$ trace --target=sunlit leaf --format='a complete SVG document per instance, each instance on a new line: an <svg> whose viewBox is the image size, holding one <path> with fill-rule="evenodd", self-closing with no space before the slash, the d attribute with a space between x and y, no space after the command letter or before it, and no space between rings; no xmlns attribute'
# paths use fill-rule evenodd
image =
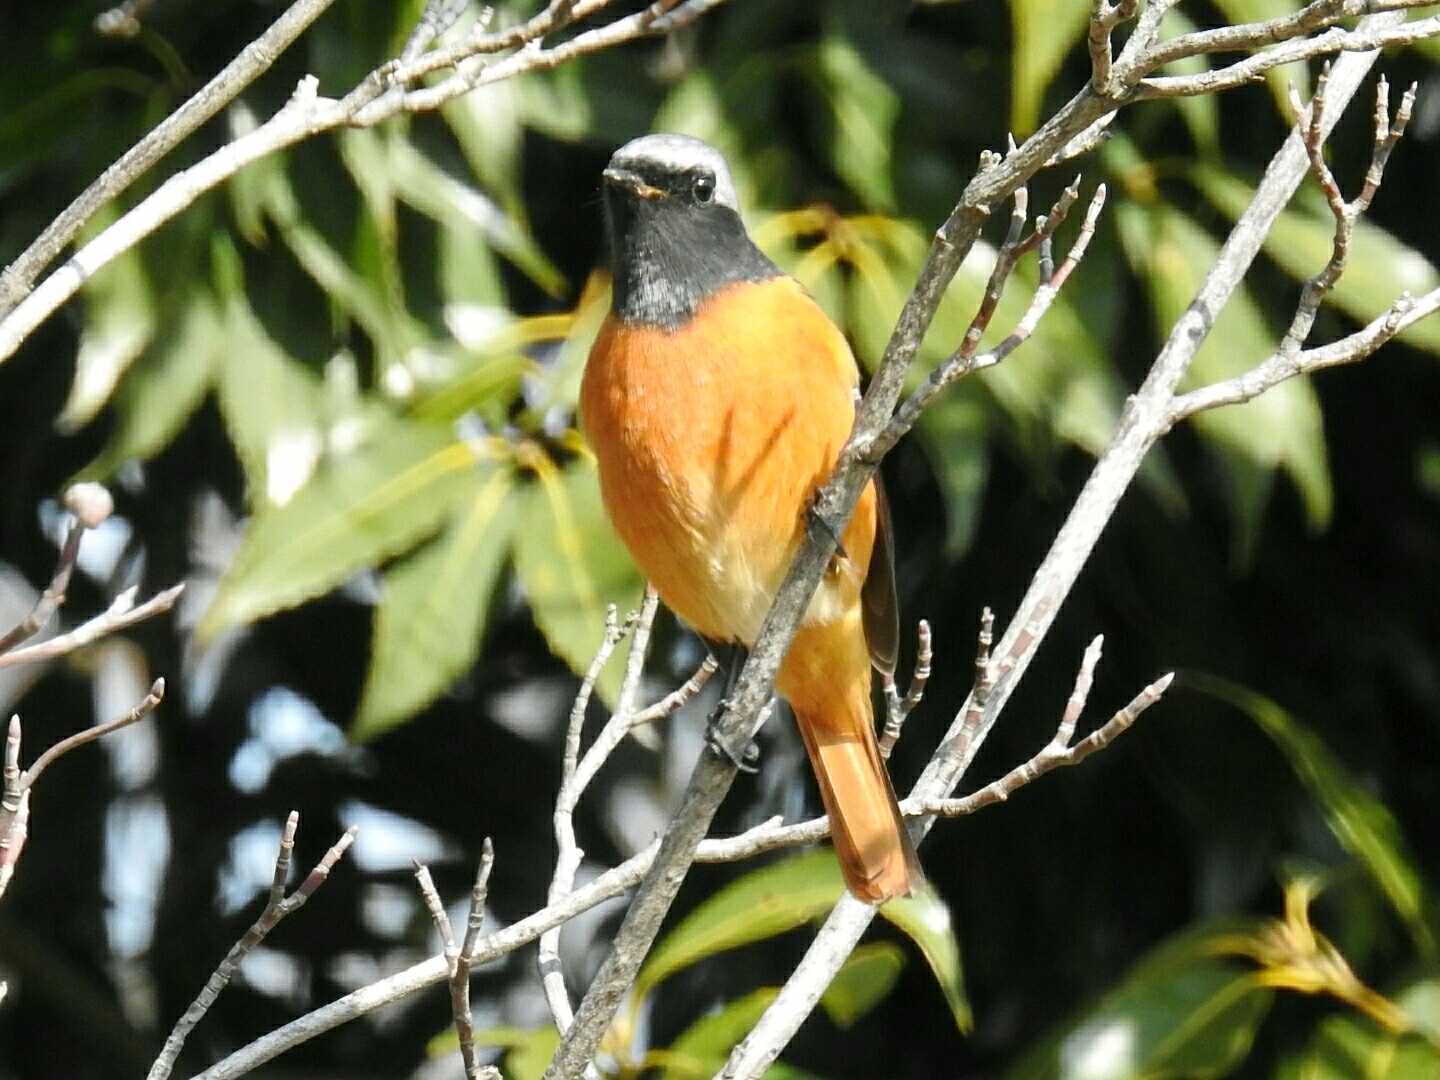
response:
<svg viewBox="0 0 1440 1080"><path fill-rule="evenodd" d="M651 953L636 982L635 999L637 1007L645 995L665 978L710 956L784 933L825 916L844 893L845 885L832 850L816 850L778 861L745 875L705 901L662 938ZM930 964L963 1031L969 1028L969 1011L963 995L958 946L945 904L930 890L920 895L894 900L880 908L880 913L915 941Z"/></svg>
<svg viewBox="0 0 1440 1080"><path fill-rule="evenodd" d="M515 524L514 506L510 501L513 478L508 468L492 472L469 500L456 502L451 521L442 535L385 573L375 617L371 664L351 735L358 739L371 738L406 719L430 703L474 662L484 631L486 614L507 553Z"/></svg>
<svg viewBox="0 0 1440 1080"><path fill-rule="evenodd" d="M55 424L62 432L71 433L88 423L110 398L122 376L143 351L156 331L155 302L138 250L132 247L102 268L84 285L85 311L76 360L74 379L65 405ZM87 231L87 237L96 234L115 220L114 209L103 212Z"/></svg>
<svg viewBox="0 0 1440 1080"><path fill-rule="evenodd" d="M515 570L537 624L553 651L577 673L586 671L602 638L606 605L615 604L622 614L638 606L643 583L605 515L600 499L597 472L591 463L577 459L562 471L546 459L536 462L537 482L529 485L519 497L519 541L515 546ZM624 668L617 654L597 682L597 691L608 704L613 704Z"/></svg>
<svg viewBox="0 0 1440 1080"><path fill-rule="evenodd" d="M505 1080L541 1080L545 1070L559 1045L560 1036L552 1024L538 1028L498 1027L474 1030L474 1042L477 1048L502 1047L509 1049L503 1060ZM455 1030L451 1027L432 1038L427 1045L426 1052L431 1059L459 1053L459 1042Z"/></svg>
<svg viewBox="0 0 1440 1080"><path fill-rule="evenodd" d="M1355 225L1347 268L1325 300L1359 322L1369 322L1387 309L1403 291L1417 296L1440 286L1440 272L1426 256L1362 216ZM1283 211L1265 240L1265 251L1283 269L1298 281L1305 281L1320 271L1331 256L1335 222L1327 209L1303 198L1304 208ZM1243 212L1253 198L1254 188L1225 170L1197 164L1189 174L1205 195L1221 211L1233 220ZM1416 323L1400 335L1398 339L1440 355L1440 321L1428 319Z"/></svg>
<svg viewBox="0 0 1440 1080"><path fill-rule="evenodd" d="M909 896L892 900L881 908L881 914L910 937L922 952L946 999L958 1029L967 1033L973 1028L973 1016L966 996L959 945L948 908L937 892L927 886Z"/></svg>
<svg viewBox="0 0 1440 1080"><path fill-rule="evenodd" d="M1253 1039L1273 1000L1273 991L1263 985L1258 974L1206 955L1207 934L1191 933L1161 945L1140 962L1113 991L1048 1037L1006 1074L1009 1080L1183 1080L1209 1080L1227 1076L1248 1055Z"/></svg>
<svg viewBox="0 0 1440 1080"><path fill-rule="evenodd" d="M878 942L858 947L847 959L821 998L821 1005L837 1027L849 1028L868 1013L892 991L904 966L905 954L899 946L889 942Z"/></svg>
<svg viewBox="0 0 1440 1080"><path fill-rule="evenodd" d="M211 386L226 345L221 317L208 293L198 289L187 298L178 327L142 359L121 384L114 405L118 418L117 427L99 456L85 468L79 478L106 478L125 461L150 458L168 445L199 405Z"/></svg>
<svg viewBox="0 0 1440 1080"><path fill-rule="evenodd" d="M835 171L870 208L886 210L895 208L895 193L891 173L895 125L900 113L900 101L892 86L874 72L850 41L837 33L827 33L820 41L816 73L831 111L832 131L825 144Z"/></svg>
<svg viewBox="0 0 1440 1080"><path fill-rule="evenodd" d="M1084 36L1093 4L1078 2L1055 3L1051 0L1010 0L1011 19L1013 27L1011 128L1018 139L1028 135L1036 127L1045 92L1067 54Z"/></svg>
<svg viewBox="0 0 1440 1080"><path fill-rule="evenodd" d="M390 164L400 197L416 209L442 224L457 219L466 221L481 231L491 246L521 270L538 286L554 297L561 295L566 289L565 279L549 260L522 223L518 222L480 190L448 174L407 140L392 139L390 143Z"/></svg>
<svg viewBox="0 0 1440 1080"><path fill-rule="evenodd" d="M1327 523L1333 503L1320 408L1313 388L1303 376L1283 382L1249 403L1199 413L1192 421L1232 471L1232 510L1235 515L1237 556L1242 559L1256 533L1264 501L1253 498L1264 474L1282 468L1299 489L1313 527ZM1149 208L1125 202L1116 207L1116 219L1128 258L1147 283L1160 337L1165 337L1196 294L1206 269L1213 263L1220 245L1184 213L1165 206ZM1192 363L1185 387L1201 386L1242 374L1273 353L1280 333L1270 327L1256 300L1242 283L1217 317L1212 331Z"/></svg>
<svg viewBox="0 0 1440 1080"><path fill-rule="evenodd" d="M482 186L490 192L513 218L525 211L522 188L522 151L524 132L521 117L521 94L517 81L503 80L476 88L453 99L442 107L441 113L454 134L471 169Z"/></svg>
<svg viewBox="0 0 1440 1080"><path fill-rule="evenodd" d="M287 355L267 334L245 301L243 292L235 292L227 299L223 323L224 347L217 378L217 396L227 431L246 474L248 500L255 508L283 505L311 479L325 449L326 429L321 382L313 372Z"/></svg>
<svg viewBox="0 0 1440 1080"><path fill-rule="evenodd" d="M326 456L311 481L283 506L259 514L250 522L243 543L201 625L201 637L211 637L227 627L244 624L329 591L358 570L376 565L409 549L439 528L457 501L474 493L477 453L469 444L457 441L447 426L392 422L372 431L370 440L346 452Z"/></svg>
<svg viewBox="0 0 1440 1080"><path fill-rule="evenodd" d="M1231 682L1210 675L1193 675L1186 677L1194 686L1244 712L1275 742L1323 812L1331 830L1344 849L1358 859L1408 927L1417 946L1429 956L1435 953L1434 932L1427 921L1428 899L1423 877L1391 811L1350 773L1324 742L1311 730L1274 701Z"/></svg>
<svg viewBox="0 0 1440 1080"><path fill-rule="evenodd" d="M778 993L777 989L766 987L754 991L742 998L727 1003L718 1010L698 1020L678 1036L665 1051L648 1055L652 1062L662 1066L661 1080L707 1080L720 1070L733 1047L749 1032Z"/></svg>

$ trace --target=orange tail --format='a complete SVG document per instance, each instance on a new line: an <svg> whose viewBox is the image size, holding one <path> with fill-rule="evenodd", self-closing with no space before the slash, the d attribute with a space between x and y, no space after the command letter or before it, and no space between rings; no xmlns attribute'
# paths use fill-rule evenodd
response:
<svg viewBox="0 0 1440 1080"><path fill-rule="evenodd" d="M863 659L860 677L845 678L845 669L824 671L825 682L805 677L807 668L819 677L822 673L803 661L818 659L803 640L808 636L803 628L790 655L801 662L787 663L780 686L791 703L829 816L835 849L849 890L858 898L876 904L919 888L924 880L878 747L869 695L870 665Z"/></svg>

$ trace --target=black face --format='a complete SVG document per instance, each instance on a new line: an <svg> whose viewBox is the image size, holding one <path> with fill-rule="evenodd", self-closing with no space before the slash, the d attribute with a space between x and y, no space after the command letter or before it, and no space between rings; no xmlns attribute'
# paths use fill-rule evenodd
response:
<svg viewBox="0 0 1440 1080"><path fill-rule="evenodd" d="M727 285L741 281L761 281L780 274L779 269L752 244L735 209L720 202L720 185L714 172L703 165L676 167L663 162L641 159L614 163L604 172L604 198L614 284L614 310L624 322L675 330L686 323L710 295Z"/></svg>

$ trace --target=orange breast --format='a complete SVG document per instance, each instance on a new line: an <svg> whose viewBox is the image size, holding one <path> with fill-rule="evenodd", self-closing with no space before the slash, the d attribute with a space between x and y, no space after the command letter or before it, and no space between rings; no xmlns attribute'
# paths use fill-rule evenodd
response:
<svg viewBox="0 0 1440 1080"><path fill-rule="evenodd" d="M857 371L845 338L793 280L779 277L766 282L733 284L715 295L688 325L672 332L607 321L592 348L581 389L581 422L598 459L603 499L618 531L641 569L670 607L702 634L721 641L752 642L804 527L804 512L816 486L827 476L853 423ZM810 611L810 620L825 621L853 608L873 544L876 510L868 490L843 538L852 562L851 572L829 576Z"/></svg>

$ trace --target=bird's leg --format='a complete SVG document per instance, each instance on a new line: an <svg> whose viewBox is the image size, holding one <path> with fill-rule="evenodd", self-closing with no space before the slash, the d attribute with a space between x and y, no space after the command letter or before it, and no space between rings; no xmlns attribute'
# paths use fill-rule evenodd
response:
<svg viewBox="0 0 1440 1080"><path fill-rule="evenodd" d="M753 739L748 741L745 746L737 750L723 739L717 727L720 718L728 708L741 671L748 656L748 649L740 644L707 642L718 663L726 669L726 681L724 693L707 720L705 741L712 751L727 758L740 772L757 773L760 753L758 745Z"/></svg>

